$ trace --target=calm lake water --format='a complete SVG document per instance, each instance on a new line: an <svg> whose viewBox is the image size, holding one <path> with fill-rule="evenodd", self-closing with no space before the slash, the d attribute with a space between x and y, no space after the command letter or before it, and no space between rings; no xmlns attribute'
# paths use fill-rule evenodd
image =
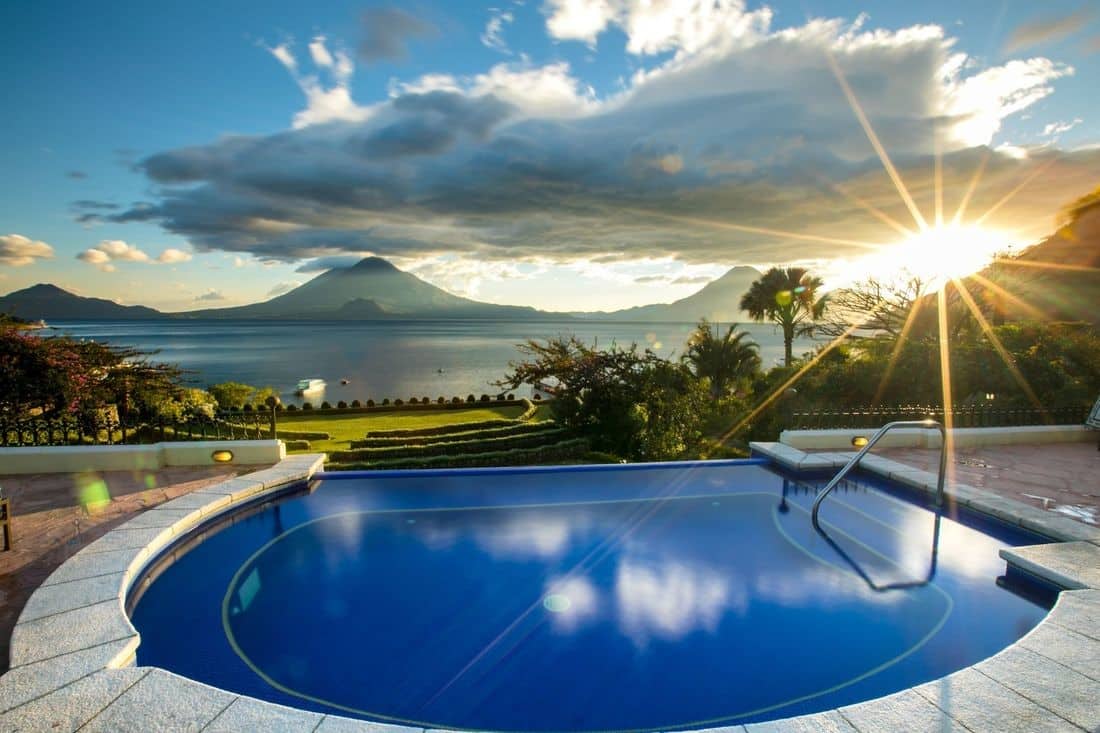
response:
<svg viewBox="0 0 1100 733"><path fill-rule="evenodd" d="M190 378L198 386L227 381L277 387L286 403L296 402L292 391L299 378L320 378L329 383L323 395L311 396L311 402L339 400L451 396L500 392L490 383L505 376L509 362L521 356L515 346L526 340L573 334L591 345L646 345L665 358L678 358L695 324L650 323L477 321L331 322L291 323L251 321L143 321L87 322L53 322L54 332L148 350L159 350L156 360L177 364L191 373ZM783 357L782 336L771 325L750 324L743 327L760 346L764 366L770 367ZM812 340L797 341L796 354L812 348Z"/></svg>

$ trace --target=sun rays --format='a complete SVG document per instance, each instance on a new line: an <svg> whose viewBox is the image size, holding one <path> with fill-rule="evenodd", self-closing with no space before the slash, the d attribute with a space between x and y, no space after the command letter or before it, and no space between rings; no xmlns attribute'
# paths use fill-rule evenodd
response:
<svg viewBox="0 0 1100 733"><path fill-rule="evenodd" d="M988 265L1038 269L1100 272L1100 268L1016 259L1002 256L1009 243L1008 236L984 227L997 212L1059 162L1057 155L1039 164L981 214L967 222L967 212L981 185L993 152L985 149L951 215L945 210L942 142L937 123L932 124L932 224L925 218L885 148L836 59L826 53L828 65L902 203L909 212L916 226L915 230L900 223L874 205L831 182L828 186L902 235L903 241L889 250L867 258L888 271L888 263L927 279L933 274L938 347L941 390L950 480L954 451L952 432L954 428L949 297L953 291L980 329L1024 395L1045 415L1044 407L1000 339L967 284L967 278L991 296L996 310L1009 303L1032 319L1044 316L1039 308L978 271ZM857 322L832 339L722 436L722 441L739 432L791 390L805 374L861 327ZM874 404L879 403L893 375L895 365L928 298L918 297L909 311L890 354L890 358L875 393ZM754 231L752 227L729 225L733 230ZM878 275L883 270L868 268L863 272ZM762 233L783 234L775 231L757 230Z"/></svg>

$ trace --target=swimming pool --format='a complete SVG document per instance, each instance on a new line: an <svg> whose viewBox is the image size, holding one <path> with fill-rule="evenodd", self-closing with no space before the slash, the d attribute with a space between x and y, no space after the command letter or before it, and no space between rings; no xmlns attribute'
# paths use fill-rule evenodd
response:
<svg viewBox="0 0 1100 733"><path fill-rule="evenodd" d="M1000 547L1041 542L1038 536L946 509L938 514L866 475L845 483L822 505L824 536L815 532L807 515L814 491L829 477L793 476L754 461L600 467L376 473L366 477L325 478L300 491L236 513L220 526L205 528L152 566L130 596L131 617L142 638L137 660L225 689L297 707L419 726L497 730L593 731L690 729L787 717L881 696L935 678L982 660L1020 638L1046 614L1043 591L1005 573Z"/></svg>

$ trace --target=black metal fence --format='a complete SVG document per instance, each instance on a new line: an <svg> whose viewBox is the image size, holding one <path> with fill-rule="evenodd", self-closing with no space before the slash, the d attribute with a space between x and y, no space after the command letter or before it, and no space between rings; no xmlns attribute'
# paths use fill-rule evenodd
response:
<svg viewBox="0 0 1100 733"><path fill-rule="evenodd" d="M945 410L940 406L904 405L851 408L832 410L795 411L791 413L788 429L875 428L892 421L929 419L945 422ZM950 411L953 426L959 428L1062 424L1075 425L1084 424L1089 408L1075 407L1059 407L1046 409L1030 408L1006 408L986 406L957 406Z"/></svg>
<svg viewBox="0 0 1100 733"><path fill-rule="evenodd" d="M214 440L246 440L272 438L276 433L275 411L260 410L249 412L221 412L212 417L193 417L179 420L160 418L141 420L132 420L96 415L12 419L0 417L0 447L82 445L114 445L151 443L163 441Z"/></svg>

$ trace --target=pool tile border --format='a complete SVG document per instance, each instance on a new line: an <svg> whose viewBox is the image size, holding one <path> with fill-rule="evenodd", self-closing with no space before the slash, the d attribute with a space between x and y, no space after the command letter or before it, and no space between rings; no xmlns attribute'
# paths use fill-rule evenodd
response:
<svg viewBox="0 0 1100 733"><path fill-rule="evenodd" d="M148 510L81 550L56 570L30 598L13 632L11 669L0 678L0 730L175 730L220 731L265 729L317 733L425 733L423 729L375 723L295 709L217 689L160 669L132 667L140 638L123 610L129 588L148 562L180 536L220 514L308 479L323 467L324 455L297 455L269 468L208 487ZM971 731L1092 730L1100 727L1100 675L1095 664L1100 655L1100 531L962 484L948 484L950 500L1063 542L1002 551L1005 561L1066 588L1047 617L1027 635L992 658L940 679L878 699L815 714L761 723L708 729L708 733L794 733L802 731L862 732L926 729ZM843 452L809 454L778 443L753 443L753 451L789 468L801 470L840 468L854 454ZM877 456L868 456L861 465L868 470L922 490L934 491L935 476Z"/></svg>

